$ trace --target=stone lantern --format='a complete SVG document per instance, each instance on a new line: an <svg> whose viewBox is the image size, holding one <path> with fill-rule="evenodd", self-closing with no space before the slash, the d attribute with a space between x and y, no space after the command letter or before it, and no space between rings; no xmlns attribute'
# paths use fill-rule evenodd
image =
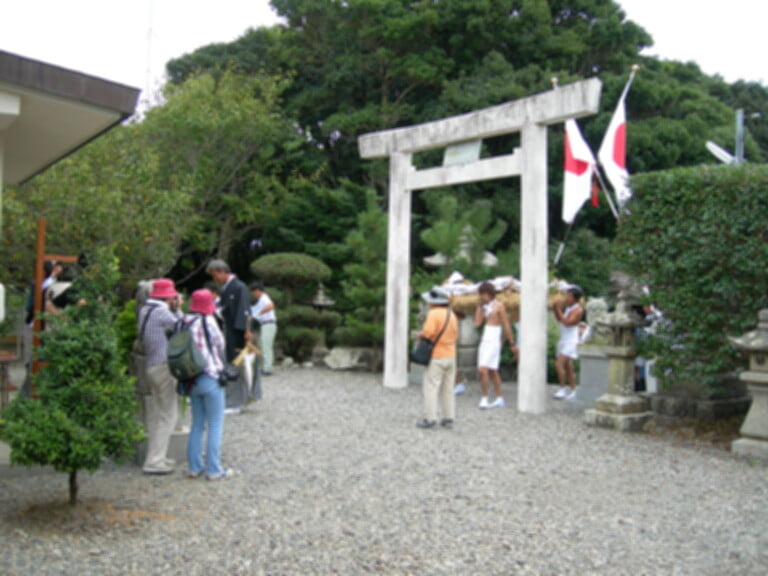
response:
<svg viewBox="0 0 768 576"><path fill-rule="evenodd" d="M596 323L609 330L608 341L602 348L608 361L608 385L607 392L598 398L594 409L585 410L584 419L586 424L623 431L639 431L653 415L649 408L648 400L636 394L634 388L634 363L637 353L635 346L635 332L638 328L646 325L646 321L631 310L626 293L622 292L618 296L618 300L615 311L606 315L604 319Z"/></svg>
<svg viewBox="0 0 768 576"><path fill-rule="evenodd" d="M732 443L732 452L738 456L768 460L768 309L759 310L757 329L749 332L739 337L728 337L731 344L739 350L750 354L749 370L741 373L738 377L746 383L752 398L751 405L740 431L742 437Z"/></svg>
<svg viewBox="0 0 768 576"><path fill-rule="evenodd" d="M325 309L335 305L335 301L326 295L323 283L319 282L317 290L313 298L312 303L313 307L321 314ZM321 362L323 358L328 355L328 351L326 343L325 327L321 326L321 334L320 341L316 343L312 351L313 361L316 365Z"/></svg>

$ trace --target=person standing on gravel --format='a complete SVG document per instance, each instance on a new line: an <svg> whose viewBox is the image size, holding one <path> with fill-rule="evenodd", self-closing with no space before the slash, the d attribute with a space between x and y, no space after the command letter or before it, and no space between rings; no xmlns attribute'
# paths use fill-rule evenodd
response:
<svg viewBox="0 0 768 576"><path fill-rule="evenodd" d="M190 313L183 321L188 324L196 347L200 350L205 361L205 369L195 380L190 392L192 411L192 423L187 445L188 478L198 478L203 472L208 480L218 480L232 475L232 470L221 467L220 458L224 419L225 389L220 383L220 375L224 368L223 358L225 346L224 339L213 316L216 310L213 294L205 288L192 293L189 309ZM205 462L203 460L203 435L207 427L207 438Z"/></svg>
<svg viewBox="0 0 768 576"><path fill-rule="evenodd" d="M576 396L576 379L573 362L578 356L577 348L579 341L579 325L585 313L580 303L583 294L580 287L576 285L572 285L566 289L565 303L556 303L553 309L555 317L559 324L560 335L557 345L555 366L560 386L559 390L554 395L555 399L575 400Z"/></svg>
<svg viewBox="0 0 768 576"><path fill-rule="evenodd" d="M423 385L424 418L417 422L417 427L426 429L435 427L437 423L437 411L439 402L442 415L440 423L443 427L452 428L455 418L455 399L453 390L456 372L456 343L458 339L458 322L455 315L451 312L447 293L441 287L433 287L430 291L423 293L422 298L430 307L420 335L435 342L431 359L424 372Z"/></svg>
<svg viewBox="0 0 768 576"><path fill-rule="evenodd" d="M264 289L263 285L259 280L250 284L249 288L254 299L254 303L250 309L250 317L258 324L259 334L259 346L262 352L263 364L262 374L268 376L272 374L274 357L274 343L277 331L277 320L274 303ZM248 339L249 334L246 334L246 339Z"/></svg>
<svg viewBox="0 0 768 576"><path fill-rule="evenodd" d="M147 451L143 467L144 474L171 474L174 470L175 462L166 457L171 437L178 418L177 382L170 371L167 360L168 333L172 332L181 315L177 311L181 302L172 280L161 278L152 282L152 289L145 304L139 309L138 320L139 337L144 348L146 356L146 376L151 392L150 400L152 409L148 411L146 424L148 441Z"/></svg>
<svg viewBox="0 0 768 576"><path fill-rule="evenodd" d="M516 346L504 305L496 299L496 290L492 283L485 282L479 286L478 291L482 305L476 308L475 317L475 326L479 327L485 323L480 343L478 349L478 370L480 378L482 394L478 408L483 409L502 407L505 405L501 389L501 381L499 370L503 338L505 334L510 344L511 352L515 354ZM493 403L489 403L489 378L493 381L495 398Z"/></svg>
<svg viewBox="0 0 768 576"><path fill-rule="evenodd" d="M247 286L231 272L229 265L224 260L214 259L208 264L206 271L220 288L219 293L219 312L223 321L226 346L226 362L232 364L238 353L245 345L245 335L247 326L250 303L250 298ZM241 374L240 379L227 385L226 398L226 407L227 413L238 414L247 396L246 387Z"/></svg>

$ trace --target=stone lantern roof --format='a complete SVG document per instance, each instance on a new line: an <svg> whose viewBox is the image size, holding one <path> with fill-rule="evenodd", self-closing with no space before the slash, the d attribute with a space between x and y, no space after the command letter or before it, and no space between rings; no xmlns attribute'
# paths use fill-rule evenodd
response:
<svg viewBox="0 0 768 576"><path fill-rule="evenodd" d="M741 336L735 337L728 336L728 338L732 345L739 350L750 352L764 352L768 351L768 309L759 310L758 317L758 325L757 329L749 332Z"/></svg>

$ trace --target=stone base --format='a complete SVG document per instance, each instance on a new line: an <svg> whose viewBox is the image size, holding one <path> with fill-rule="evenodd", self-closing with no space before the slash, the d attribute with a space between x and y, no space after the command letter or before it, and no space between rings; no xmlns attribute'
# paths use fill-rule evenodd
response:
<svg viewBox="0 0 768 576"><path fill-rule="evenodd" d="M649 408L648 400L643 397L634 395L604 394L598 398L595 404L596 411L612 414L627 415L643 413L647 412Z"/></svg>
<svg viewBox="0 0 768 576"><path fill-rule="evenodd" d="M623 432L634 432L641 431L645 426L647 422L653 418L653 413L649 411L639 413L625 414L607 412L595 409L589 409L584 412L584 423L587 425L611 429Z"/></svg>
<svg viewBox="0 0 768 576"><path fill-rule="evenodd" d="M768 440L759 440L751 438L740 438L732 443L731 448L733 454L738 457L763 461L768 463Z"/></svg>
<svg viewBox="0 0 768 576"><path fill-rule="evenodd" d="M607 393L608 387L608 359L600 346L579 345L579 368L576 398L565 403L566 410L570 412L581 412L595 407L596 400Z"/></svg>
<svg viewBox="0 0 768 576"><path fill-rule="evenodd" d="M650 395L651 408L654 412L663 417L680 418L687 418L701 420L715 420L744 415L748 412L752 401L749 396L717 400L697 400L677 397L660 394Z"/></svg>

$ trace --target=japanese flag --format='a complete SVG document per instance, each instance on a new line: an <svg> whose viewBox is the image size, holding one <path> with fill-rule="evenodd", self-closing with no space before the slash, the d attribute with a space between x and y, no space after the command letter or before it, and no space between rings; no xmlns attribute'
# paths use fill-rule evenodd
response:
<svg viewBox="0 0 768 576"><path fill-rule="evenodd" d="M577 213L585 201L591 197L593 176L596 164L593 154L583 137L575 120L571 119L565 122L565 168L562 217L565 223L572 223Z"/></svg>
<svg viewBox="0 0 768 576"><path fill-rule="evenodd" d="M629 174L626 168L626 131L625 98L627 90L626 87L617 106L598 153L598 157L606 176L613 186L616 196L620 206L626 203L632 195L632 191L629 187Z"/></svg>

